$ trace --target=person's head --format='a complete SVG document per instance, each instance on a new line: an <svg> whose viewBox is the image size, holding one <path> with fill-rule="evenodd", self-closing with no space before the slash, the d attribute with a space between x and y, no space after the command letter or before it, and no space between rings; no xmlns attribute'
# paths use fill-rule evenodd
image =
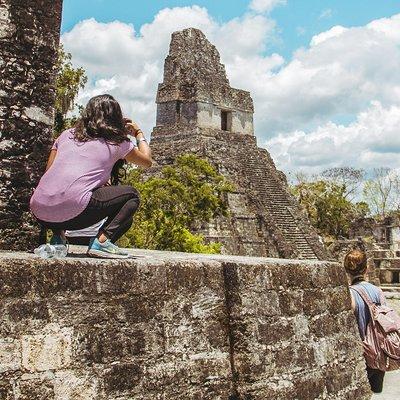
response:
<svg viewBox="0 0 400 400"><path fill-rule="evenodd" d="M367 268L367 256L365 252L361 250L355 249L357 250L352 250L348 252L345 256L344 261L344 267L347 273L353 282L357 278L361 278L365 275Z"/></svg>
<svg viewBox="0 0 400 400"><path fill-rule="evenodd" d="M77 122L74 135L76 140L84 142L95 139L102 138L111 143L120 143L126 140L128 140L125 125L125 121L123 117L121 107L114 97L108 94L103 94L91 98L84 109L82 116Z"/></svg>

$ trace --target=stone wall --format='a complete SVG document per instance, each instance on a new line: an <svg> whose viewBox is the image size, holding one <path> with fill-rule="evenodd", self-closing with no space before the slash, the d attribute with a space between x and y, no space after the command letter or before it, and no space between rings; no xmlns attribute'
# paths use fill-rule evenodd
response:
<svg viewBox="0 0 400 400"><path fill-rule="evenodd" d="M38 239L39 229L29 213L29 199L43 172L50 145L53 121L54 87L56 52L59 41L59 30L61 19L61 0L0 0L0 75L1 79L0 92L0 248L17 249L32 248Z"/></svg>
<svg viewBox="0 0 400 400"><path fill-rule="evenodd" d="M370 398L360 343L349 301L349 295L342 269L334 263L223 256L213 256L134 250L142 258L120 261L109 261L80 258L79 254L62 260L43 260L21 253L0 253L0 399L5 400L131 400L222 399L226 400L253 399L354 399L361 400Z"/></svg>

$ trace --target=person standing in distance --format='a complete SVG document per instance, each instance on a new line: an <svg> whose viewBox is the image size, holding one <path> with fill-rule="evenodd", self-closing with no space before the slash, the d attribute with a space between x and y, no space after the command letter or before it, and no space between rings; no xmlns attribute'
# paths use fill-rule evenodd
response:
<svg viewBox="0 0 400 400"><path fill-rule="evenodd" d="M367 257L365 252L361 250L351 250L346 255L344 259L344 265L348 278L350 288L352 307L357 321L359 333L362 340L366 339L365 338L368 324L371 320L371 315L369 308L360 295L353 287L358 287L364 290L372 302L381 306L381 299L385 299L382 290L378 287L369 282L366 281L367 263ZM372 391L376 393L382 392L385 371L372 368L367 365L367 372L368 378Z"/></svg>

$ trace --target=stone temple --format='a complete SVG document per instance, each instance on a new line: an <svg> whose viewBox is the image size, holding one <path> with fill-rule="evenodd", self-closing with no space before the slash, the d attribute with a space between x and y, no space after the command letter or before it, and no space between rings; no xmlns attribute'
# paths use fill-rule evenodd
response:
<svg viewBox="0 0 400 400"><path fill-rule="evenodd" d="M219 218L204 228L203 233L207 239L223 243L223 252L230 254L309 259L327 259L327 255L317 235L288 189L285 175L277 170L267 150L257 147L253 123L253 102L249 92L231 87L217 49L206 38L200 30L190 28L173 34L169 52L165 61L164 78L158 89L156 126L152 132L151 145L155 161L160 165L171 164L176 156L185 153L194 153L209 160L220 172L236 185L236 190L228 196L230 214L229 218Z"/></svg>

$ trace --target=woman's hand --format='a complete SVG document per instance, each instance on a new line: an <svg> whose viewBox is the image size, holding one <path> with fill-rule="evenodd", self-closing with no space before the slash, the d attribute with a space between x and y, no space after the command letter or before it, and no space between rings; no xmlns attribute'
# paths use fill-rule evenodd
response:
<svg viewBox="0 0 400 400"><path fill-rule="evenodd" d="M137 143L137 147L135 147L129 152L125 158L126 161L130 162L142 167L148 168L152 166L151 152L150 148L144 137L144 135L142 131L139 127L134 121L125 118L125 124L127 129L130 134L134 135L139 142Z"/></svg>
<svg viewBox="0 0 400 400"><path fill-rule="evenodd" d="M125 119L125 125L130 134L134 135L135 137L141 132L142 132L140 128L137 123L129 119Z"/></svg>

